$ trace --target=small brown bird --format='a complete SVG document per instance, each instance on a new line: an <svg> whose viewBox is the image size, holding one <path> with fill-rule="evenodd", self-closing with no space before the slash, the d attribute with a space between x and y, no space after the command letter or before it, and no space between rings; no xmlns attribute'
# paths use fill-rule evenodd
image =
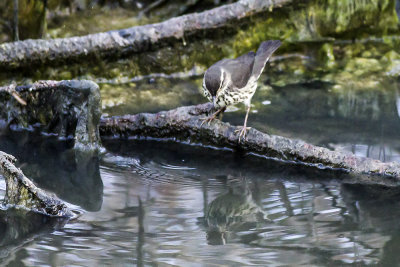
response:
<svg viewBox="0 0 400 267"><path fill-rule="evenodd" d="M204 94L214 105L217 111L209 117L204 119L203 123L213 121L219 114L224 112L227 106L239 103L244 102L247 111L243 127L240 131L239 137L239 141L246 136L248 115L250 110L251 99L255 92L257 87L257 82L264 68L266 63L274 51L278 49L281 44L280 40L272 40L261 43L256 53L252 51L235 59L222 59L210 67L205 73L203 83Z"/></svg>

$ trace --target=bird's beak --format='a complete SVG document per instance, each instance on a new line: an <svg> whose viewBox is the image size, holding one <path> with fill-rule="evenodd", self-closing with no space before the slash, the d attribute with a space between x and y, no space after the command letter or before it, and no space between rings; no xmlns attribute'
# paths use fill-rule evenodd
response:
<svg viewBox="0 0 400 267"><path fill-rule="evenodd" d="M215 102L216 96L213 96L213 105L215 105Z"/></svg>

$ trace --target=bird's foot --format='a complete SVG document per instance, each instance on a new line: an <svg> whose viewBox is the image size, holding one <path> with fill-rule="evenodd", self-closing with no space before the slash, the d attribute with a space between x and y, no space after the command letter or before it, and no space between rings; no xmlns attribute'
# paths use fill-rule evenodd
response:
<svg viewBox="0 0 400 267"><path fill-rule="evenodd" d="M241 129L239 129L235 130L235 133L239 133L239 143L241 140L245 140L248 129L249 131L251 127L242 126Z"/></svg>
<svg viewBox="0 0 400 267"><path fill-rule="evenodd" d="M203 126L204 123L207 123L207 125L210 125L211 121L212 121L217 118L216 117L215 115L211 115L211 116L205 118L201 118L199 119L203 121L202 122L200 126Z"/></svg>
<svg viewBox="0 0 400 267"><path fill-rule="evenodd" d="M204 118L199 119L202 120L201 126L205 123L207 123L209 125L211 121L212 121L218 117L216 116L223 114L223 112L224 112L226 108L224 107L222 108L221 108L211 115L211 116Z"/></svg>

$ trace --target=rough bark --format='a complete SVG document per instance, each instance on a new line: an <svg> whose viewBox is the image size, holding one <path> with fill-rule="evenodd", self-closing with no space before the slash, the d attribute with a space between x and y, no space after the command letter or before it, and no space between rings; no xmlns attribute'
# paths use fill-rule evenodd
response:
<svg viewBox="0 0 400 267"><path fill-rule="evenodd" d="M65 139L72 138L74 139L76 149L87 151L95 151L101 148L98 126L101 114L100 98L100 94L98 85L90 81L42 81L26 86L18 86L12 85L0 88L0 126L4 122L3 124L11 128L23 128L32 130L39 127L41 131L50 134L57 134L59 138Z"/></svg>
<svg viewBox="0 0 400 267"><path fill-rule="evenodd" d="M4 175L6 183L6 194L5 203L10 205L21 206L27 209L43 214L56 217L72 217L73 213L69 209L62 201L55 197L51 197L42 190L38 188L24 175L22 171L15 166L16 159L12 156L0 151L0 172Z"/></svg>
<svg viewBox="0 0 400 267"><path fill-rule="evenodd" d="M46 64L53 62L77 60L81 60L93 56L97 58L113 56L116 57L132 53L136 53L146 51L159 45L174 40L179 40L196 32L217 28L257 13L291 2L291 0L242 0L235 3L222 6L205 12L190 14L173 18L160 23L146 25L133 27L126 29L93 34L85 36L68 38L63 38L48 40L28 40L11 43L7 43L0 45L0 69L11 69L21 67L28 67L34 64Z"/></svg>
<svg viewBox="0 0 400 267"><path fill-rule="evenodd" d="M234 132L239 128L215 119L210 125L206 124L201 125L204 114L208 114L212 109L212 105L208 103L195 106L182 107L168 111L163 111L156 114L143 113L141 114L107 118L102 119L100 123L100 135L104 138L126 138L130 137L167 138L178 141L200 143L220 147L225 147L276 159L285 161L302 163L319 168L328 168L344 170L356 174L375 174L368 177L355 177L354 179L364 183L400 184L400 163L386 163L368 158L358 157L350 153L339 152L312 145L300 140L294 140L284 137L266 134L252 128L248 132L246 140L239 143L238 134Z"/></svg>

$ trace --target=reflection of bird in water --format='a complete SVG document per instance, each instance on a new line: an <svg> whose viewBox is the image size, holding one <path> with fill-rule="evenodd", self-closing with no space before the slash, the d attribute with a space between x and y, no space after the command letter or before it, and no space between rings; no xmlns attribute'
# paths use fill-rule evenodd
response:
<svg viewBox="0 0 400 267"><path fill-rule="evenodd" d="M205 217L205 221L208 228L207 233L207 239L210 244L225 244L230 230L243 230L254 227L254 223L267 220L267 214L254 202L251 191L247 182L243 179L238 183L237 179L228 176L229 188L228 192L219 196L208 205L208 210ZM253 223L251 227L248 225Z"/></svg>

